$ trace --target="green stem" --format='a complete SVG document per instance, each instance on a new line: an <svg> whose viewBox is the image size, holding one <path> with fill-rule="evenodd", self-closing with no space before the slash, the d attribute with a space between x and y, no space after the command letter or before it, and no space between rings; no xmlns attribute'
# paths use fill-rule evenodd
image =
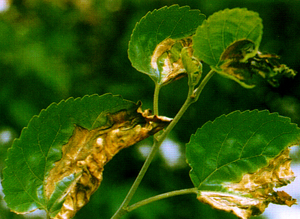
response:
<svg viewBox="0 0 300 219"><path fill-rule="evenodd" d="M177 190L175 191L165 193L155 196L149 198L136 203L132 205L127 208L127 212L133 211L134 210L142 206L150 203L156 201L171 197L181 195L189 194L194 193L198 195L199 192L198 192L197 188L190 188L188 189Z"/></svg>
<svg viewBox="0 0 300 219"><path fill-rule="evenodd" d="M123 202L119 208L116 212L111 219L113 219L122 218L120 217L127 213L127 212L125 209L128 205L136 191L151 163L159 147L158 141L155 141L155 142L151 150L138 175L128 193Z"/></svg>
<svg viewBox="0 0 300 219"><path fill-rule="evenodd" d="M127 195L119 208L116 212L112 217L111 219L116 219L120 218L127 213L127 208L131 200L143 178L149 167L154 157L160 146L170 132L178 122L190 105L196 101L199 97L204 87L208 81L212 76L214 72L211 70L201 82L198 88L194 90L193 91L193 87L189 87L188 97L184 103L181 108L172 121L167 127L164 132L155 139L151 150L138 175L130 189ZM156 92L155 92L158 98L158 92L160 87L156 87Z"/></svg>
<svg viewBox="0 0 300 219"><path fill-rule="evenodd" d="M190 104L188 100L191 98L187 98L187 99L182 107L178 113L166 129L157 139L152 147L152 148L137 177L128 193L123 202L111 219L117 219L127 213L126 209L128 205L137 189L150 165L159 147L171 130L172 130L179 120Z"/></svg>
<svg viewBox="0 0 300 219"><path fill-rule="evenodd" d="M153 103L153 111L154 115L159 115L159 109L158 104L159 106L158 102L159 104L159 93L161 86L159 83L156 83L155 86L154 94Z"/></svg>
<svg viewBox="0 0 300 219"><path fill-rule="evenodd" d="M195 102L197 101L203 89L212 76L214 75L215 71L211 69L205 77L201 82L199 86L195 89L193 93L194 93L195 98Z"/></svg>

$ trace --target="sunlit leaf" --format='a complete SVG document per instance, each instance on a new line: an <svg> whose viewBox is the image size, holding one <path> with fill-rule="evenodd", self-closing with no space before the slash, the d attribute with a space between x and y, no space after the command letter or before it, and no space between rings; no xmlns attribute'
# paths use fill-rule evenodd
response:
<svg viewBox="0 0 300 219"><path fill-rule="evenodd" d="M188 6L180 7L177 5L173 5L169 7L164 7L150 12L139 21L136 25L131 36L128 53L130 61L137 70L148 75L157 83L168 83L169 81L181 76L184 71L179 55L182 47L190 47L189 38L190 36L195 33L197 27L201 24L205 17L199 10L191 10Z"/></svg>
<svg viewBox="0 0 300 219"><path fill-rule="evenodd" d="M232 211L238 216L242 218L248 218L252 215L261 214L270 202L277 204L284 204L290 206L296 201L284 192L275 192L273 188L283 186L293 181L295 177L290 167L289 147L295 145L299 145L300 139L300 129L294 124L292 124L289 118L282 117L277 114L271 114L267 111L259 111L255 110L242 112L237 111L230 114L221 116L212 122L208 122L193 135L190 141L187 145L186 154L188 162L191 168L190 176L195 187L202 191L198 199L201 201L209 204L215 208L231 212Z"/></svg>
<svg viewBox="0 0 300 219"><path fill-rule="evenodd" d="M58 214L62 218L70 218L89 201L90 197L97 189L101 183L104 165L120 150L129 146L157 132L168 124L170 120L163 117L151 116L149 110L142 112L139 104L124 100L120 97L107 94L102 96L94 95L81 98L64 100L57 104L53 103L46 109L41 111L39 115L32 118L27 127L23 129L20 138L15 140L6 160L6 167L3 172L3 189L8 207L16 213L27 213L38 208L47 211L51 218Z"/></svg>

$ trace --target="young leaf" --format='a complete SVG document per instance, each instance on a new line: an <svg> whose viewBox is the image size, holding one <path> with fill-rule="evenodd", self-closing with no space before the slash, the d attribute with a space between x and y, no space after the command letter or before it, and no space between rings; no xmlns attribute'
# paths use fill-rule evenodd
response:
<svg viewBox="0 0 300 219"><path fill-rule="evenodd" d="M295 145L299 145L300 137L300 130L296 125L291 123L289 118L282 117L275 113L271 114L267 111L259 111L258 110L241 112L237 111L225 116L225 114L212 122L208 122L193 135L187 145L186 154L188 163L191 167L190 176L195 187L199 189L201 193L198 198L201 201L209 204L215 208L231 212L232 211L239 217L245 219L252 215L261 214L270 202L278 204L285 204L289 206L295 203L295 200L283 192L275 192L272 188L284 186L289 183L295 178L290 168L289 147Z"/></svg>
<svg viewBox="0 0 300 219"><path fill-rule="evenodd" d="M6 167L3 172L3 189L8 207L16 213L27 213L38 208L46 211L52 217L72 218L77 211L88 202L90 197L100 185L104 166L118 151L131 145L157 132L168 124L170 120L163 117L151 116L149 111L142 112L139 104L124 100L120 97L107 94L102 96L94 95L81 98L64 100L57 104L53 103L46 110L42 110L39 115L32 118L27 127L23 129L20 138L15 140L6 160Z"/></svg>
<svg viewBox="0 0 300 219"><path fill-rule="evenodd" d="M139 71L148 75L157 83L165 84L180 77L184 70L179 56L182 47L190 46L189 37L195 33L197 27L201 24L205 17L199 10L190 10L189 6L180 7L177 5L173 5L169 7L164 7L150 12L137 23L134 29L129 43L128 56L133 66Z"/></svg>

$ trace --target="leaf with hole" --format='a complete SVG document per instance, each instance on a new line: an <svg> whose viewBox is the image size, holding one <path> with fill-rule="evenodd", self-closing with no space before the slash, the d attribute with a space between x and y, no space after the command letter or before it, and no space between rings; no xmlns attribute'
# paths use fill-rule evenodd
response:
<svg viewBox="0 0 300 219"><path fill-rule="evenodd" d="M239 217L244 219L254 215L262 213L269 203L292 205L296 201L284 192L275 192L273 188L284 186L294 180L295 176L290 168L289 147L299 145L300 137L300 129L287 118L274 113L271 114L267 111L259 111L255 110L242 112L237 111L230 114L221 116L212 122L208 122L193 135L186 147L187 162L191 167L190 176L194 186L200 190L199 200L221 210L232 211Z"/></svg>

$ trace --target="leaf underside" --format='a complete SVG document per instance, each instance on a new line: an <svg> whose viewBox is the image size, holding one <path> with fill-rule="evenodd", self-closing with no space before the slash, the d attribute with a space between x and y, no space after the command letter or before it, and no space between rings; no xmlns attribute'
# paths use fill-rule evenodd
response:
<svg viewBox="0 0 300 219"><path fill-rule="evenodd" d="M3 189L8 207L16 213L27 213L39 208L47 211L50 216L55 217L58 213L61 218L71 218L84 205L88 202L90 197L100 185L102 178L103 167L118 151L131 145L157 132L169 123L168 119L151 116L149 111L142 112L139 105L118 96L107 94L100 96L96 95L86 96L82 98L64 100L57 104L53 103L46 109L41 111L39 115L32 118L27 127L23 129L20 138L15 140L6 160L6 167L3 172Z"/></svg>
<svg viewBox="0 0 300 219"><path fill-rule="evenodd" d="M155 82L160 83L164 77L159 70L154 68L150 61L153 60L153 55L155 55L155 51L162 42L169 39L171 41L183 39L190 36L195 33L197 27L201 24L205 17L199 10L190 10L189 6L180 7L177 5L173 5L169 7L163 7L157 10L150 12L141 19L136 25L131 36L129 44L128 55L133 67L137 69L137 70L150 76ZM164 47L168 48L167 43L163 43Z"/></svg>
<svg viewBox="0 0 300 219"><path fill-rule="evenodd" d="M188 163L191 167L190 176L195 187L202 191L198 199L218 209L232 211L238 216L245 219L253 215L262 213L269 203L292 205L296 202L287 194L284 199L282 193L274 192L273 188L283 186L289 183L295 178L290 168L289 147L295 145L299 145L300 137L300 130L296 125L291 123L289 118L282 117L274 113L271 114L267 111L259 111L255 110L242 112L236 111L228 115L221 116L212 122L208 122L193 135L187 145L186 154Z"/></svg>

